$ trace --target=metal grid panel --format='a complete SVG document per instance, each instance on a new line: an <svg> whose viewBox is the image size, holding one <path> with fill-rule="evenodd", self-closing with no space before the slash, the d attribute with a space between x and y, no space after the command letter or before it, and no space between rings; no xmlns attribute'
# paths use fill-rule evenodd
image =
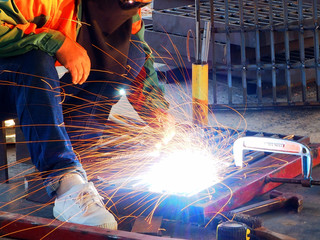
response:
<svg viewBox="0 0 320 240"><path fill-rule="evenodd" d="M257 1L257 3L253 0L240 1L236 0L228 1L219 0L214 2L214 18L216 37L219 42L226 42L225 35L216 33L226 33L226 29L229 33L233 33L230 41L233 44L240 45L239 39L239 31L240 33L243 29L248 37L246 41L246 47L256 47L256 42L254 38L256 27L258 24L260 32L262 45L270 45L269 39L268 37L270 29L270 15L269 11L270 7L268 1ZM185 6L161 10L153 12L153 27L155 31L165 32L182 36L186 36L189 29L195 30L194 24L195 14L195 5L188 5ZM283 13L282 6L282 1L272 1L272 13L271 17L273 22L273 29L279 31L284 31L284 19L286 15ZM297 29L298 18L297 5L293 2L288 2L288 22L291 30ZM201 15L202 25L204 21L210 21L211 16L210 3L208 2L201 2ZM302 7L304 19L309 19L305 24L312 25L312 11L311 13L312 5L309 3L304 3ZM275 40L280 43L283 42L283 37L280 36ZM296 39L296 35L290 35L291 40Z"/></svg>
<svg viewBox="0 0 320 240"><path fill-rule="evenodd" d="M303 3L302 0L294 1L285 0L281 2L271 0L262 2L254 1L253 8L245 19L243 14L246 4L239 0L240 25L241 53L241 64L231 64L227 66L228 72L228 78L231 78L232 73L229 68L234 71L241 71L242 86L243 90L242 103L242 107L258 107L293 106L302 105L306 106L315 105L319 105L319 78L310 72L310 68L315 72L319 71L318 61L312 61L310 51L306 51L306 47L310 47L306 42L313 42L308 39L314 39L313 44L318 45L318 22L317 17L319 13L316 0L312 5L308 3ZM245 56L245 32L255 32L255 58L249 64ZM246 73L249 71L256 71L256 77L254 82L256 86L256 100L252 102L248 101L247 89L248 81ZM261 74L267 71L271 72L272 98L263 96L262 81ZM269 56L270 61L266 62L266 58L261 62L261 37L260 32L264 32L269 33L263 37L269 38ZM316 92L315 97L307 93L307 70L309 76L308 80L315 76L317 85L315 88L309 88ZM286 98L281 99L277 96L279 83L286 86ZM229 90L228 104L232 105L240 107L240 103L235 105L232 92ZM293 99L293 88L295 84L301 86L298 93L295 89L295 94L298 98ZM225 66L214 63L215 72L226 68ZM297 83L292 83L292 73L300 76ZM279 39L283 39L284 49L276 47ZM213 90L214 97L214 105L218 104L217 97L217 88ZM226 35L230 34L229 26L231 25L226 24L225 29ZM284 72L284 76L278 80L277 76L277 72ZM228 81L228 88L233 89L232 82ZM313 58L316 54L315 49L313 46ZM249 26L254 21L253 29ZM278 49L282 54L277 55ZM226 20L230 15L225 15ZM279 61L281 55L284 57ZM306 59L306 52L309 54ZM262 4L267 4L263 8ZM267 19L267 25L264 24Z"/></svg>
<svg viewBox="0 0 320 240"><path fill-rule="evenodd" d="M226 17L225 14L225 9L229 10L228 11L228 17L230 25L233 26L238 27L240 23L240 19L239 12L242 8L243 11L245 20L244 19L245 26L250 27L255 26L256 22L255 17L256 19L255 8L258 13L258 23L263 26L269 26L269 0L257 1L249 0L243 1L242 5L238 0L228 0L228 8L225 8L225 1L219 0L214 2L215 7L214 12L215 21L218 25L216 26L224 26ZM195 18L194 5L188 5L174 8L161 10L160 12ZM273 15L272 13L274 24L276 25L283 26L285 14L283 12L283 1L276 1L272 1ZM288 4L288 21L295 24L298 20L298 16L299 14L297 10L298 5L296 1L289 1ZM210 2L201 2L201 19L209 21L211 17L210 8ZM304 18L312 18L312 4L304 2L302 7Z"/></svg>
<svg viewBox="0 0 320 240"><path fill-rule="evenodd" d="M300 0L295 1L287 0L280 1L276 0L231 0L227 1L219 0L201 2L201 14L202 28L205 21L210 21L214 27L212 41L213 54L211 58L213 75L212 88L213 101L211 106L215 109L223 108L223 103L236 108L259 108L290 106L318 106L320 102L319 47L319 8L317 0L307 2ZM185 36L190 28L194 31L195 15L195 5L185 6L157 11L153 12L153 27L155 31L168 33L177 36ZM217 51L217 43L224 44L224 56L220 55L222 51ZM248 88L251 84L256 87L254 95L248 95ZM222 95L227 95L227 103L223 99ZM220 74L226 76L221 79ZM281 91L285 89L285 96ZM227 90L224 88L227 83Z"/></svg>

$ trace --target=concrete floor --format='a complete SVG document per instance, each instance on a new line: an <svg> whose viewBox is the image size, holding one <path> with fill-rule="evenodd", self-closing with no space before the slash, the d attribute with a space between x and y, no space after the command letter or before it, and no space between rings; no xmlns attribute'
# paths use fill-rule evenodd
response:
<svg viewBox="0 0 320 240"><path fill-rule="evenodd" d="M320 195L320 186L314 186L310 188L306 188L299 185L284 184L276 189L283 192L290 192L299 194L303 196L303 208L301 213L297 213L293 210L283 209L267 213L260 215L263 221L263 225L268 228L276 232L282 233L295 238L299 240L316 240L320 238L320 229L319 225L320 217L320 203L319 199ZM313 169L313 179L320 179L320 168L319 166ZM268 197L266 195L262 197L254 200L257 201L260 199L265 199Z"/></svg>
<svg viewBox="0 0 320 240"><path fill-rule="evenodd" d="M275 111L268 110L250 111L243 111L239 113L235 111L214 111L209 117L211 126L222 125L237 129L247 129L252 131L304 136L309 136L312 143L320 143L320 110L316 108L314 109L283 109ZM304 196L304 208L300 214L285 209L269 213L262 215L263 225L272 230L281 233L286 234L301 240L307 239L312 240L316 240L320 238L320 229L319 225L320 217L320 187L304 188L300 186L284 184L277 189L284 191L290 191L298 193ZM10 177L13 177L9 184L0 184L0 211L18 212L24 214L30 214L49 218L53 218L52 213L52 205L47 206L25 200L22 196L25 194L25 188L23 174L20 173L25 169L33 169L32 165L27 164L14 166L10 170ZM191 120L190 89L189 85L166 84L166 95L171 104L171 113L180 121ZM124 97L112 110L113 115L121 113L131 117L138 118L138 117ZM189 235L189 239L214 239L214 232L212 229L200 230L194 227L193 234ZM15 159L15 149L13 144L9 149L8 154L10 159ZM320 166L314 169L313 177L320 180ZM265 195L254 200L258 201L269 197ZM201 235L195 236L198 232Z"/></svg>

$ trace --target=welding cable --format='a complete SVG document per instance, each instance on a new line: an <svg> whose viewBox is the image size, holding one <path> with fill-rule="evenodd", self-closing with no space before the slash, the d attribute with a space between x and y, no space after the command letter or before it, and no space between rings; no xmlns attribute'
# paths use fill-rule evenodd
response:
<svg viewBox="0 0 320 240"><path fill-rule="evenodd" d="M190 28L187 33L186 48L187 54L187 58L188 62L191 62L190 47L189 40L190 42L190 35L192 35L194 46L194 51L196 48L196 43L194 35L194 33Z"/></svg>

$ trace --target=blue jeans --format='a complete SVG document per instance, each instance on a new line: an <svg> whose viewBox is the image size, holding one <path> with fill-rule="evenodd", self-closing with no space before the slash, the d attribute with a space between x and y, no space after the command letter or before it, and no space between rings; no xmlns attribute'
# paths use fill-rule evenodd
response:
<svg viewBox="0 0 320 240"><path fill-rule="evenodd" d="M71 82L70 74L66 74L60 81L55 67L55 58L39 50L34 50L25 54L7 58L0 58L0 115L7 117L18 117L28 146L33 164L43 175L48 194L53 196L58 186L57 182L62 174L71 171L78 171L86 178L86 174L73 150L70 138L74 141L85 139L92 139L101 135L101 130L106 122L112 105L116 103L120 97L116 90L119 84L111 84L107 81L103 81L103 74L97 73L90 74L87 82L81 86L74 86ZM139 72L144 62L140 51L130 48L130 59L141 59L134 64L135 71L130 71L132 80ZM130 84L130 79L120 84ZM65 119L62 112L65 111Z"/></svg>
<svg viewBox="0 0 320 240"><path fill-rule="evenodd" d="M0 96L1 104L0 109L1 115L13 117L18 117L31 157L33 163L43 176L47 185L63 173L77 169L82 172L84 172L74 152L66 130L64 126L64 122L62 112L60 89L60 81L55 66L55 59L47 54L39 50L35 50L22 55L8 58L0 59ZM53 195L55 189L48 187L47 190L49 195Z"/></svg>

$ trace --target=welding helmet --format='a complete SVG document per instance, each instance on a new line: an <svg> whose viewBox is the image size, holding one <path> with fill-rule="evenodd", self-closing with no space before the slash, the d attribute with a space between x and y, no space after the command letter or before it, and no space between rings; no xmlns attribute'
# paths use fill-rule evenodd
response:
<svg viewBox="0 0 320 240"><path fill-rule="evenodd" d="M127 10L135 8L141 8L151 3L153 1L151 0L119 0L119 4L122 9Z"/></svg>

